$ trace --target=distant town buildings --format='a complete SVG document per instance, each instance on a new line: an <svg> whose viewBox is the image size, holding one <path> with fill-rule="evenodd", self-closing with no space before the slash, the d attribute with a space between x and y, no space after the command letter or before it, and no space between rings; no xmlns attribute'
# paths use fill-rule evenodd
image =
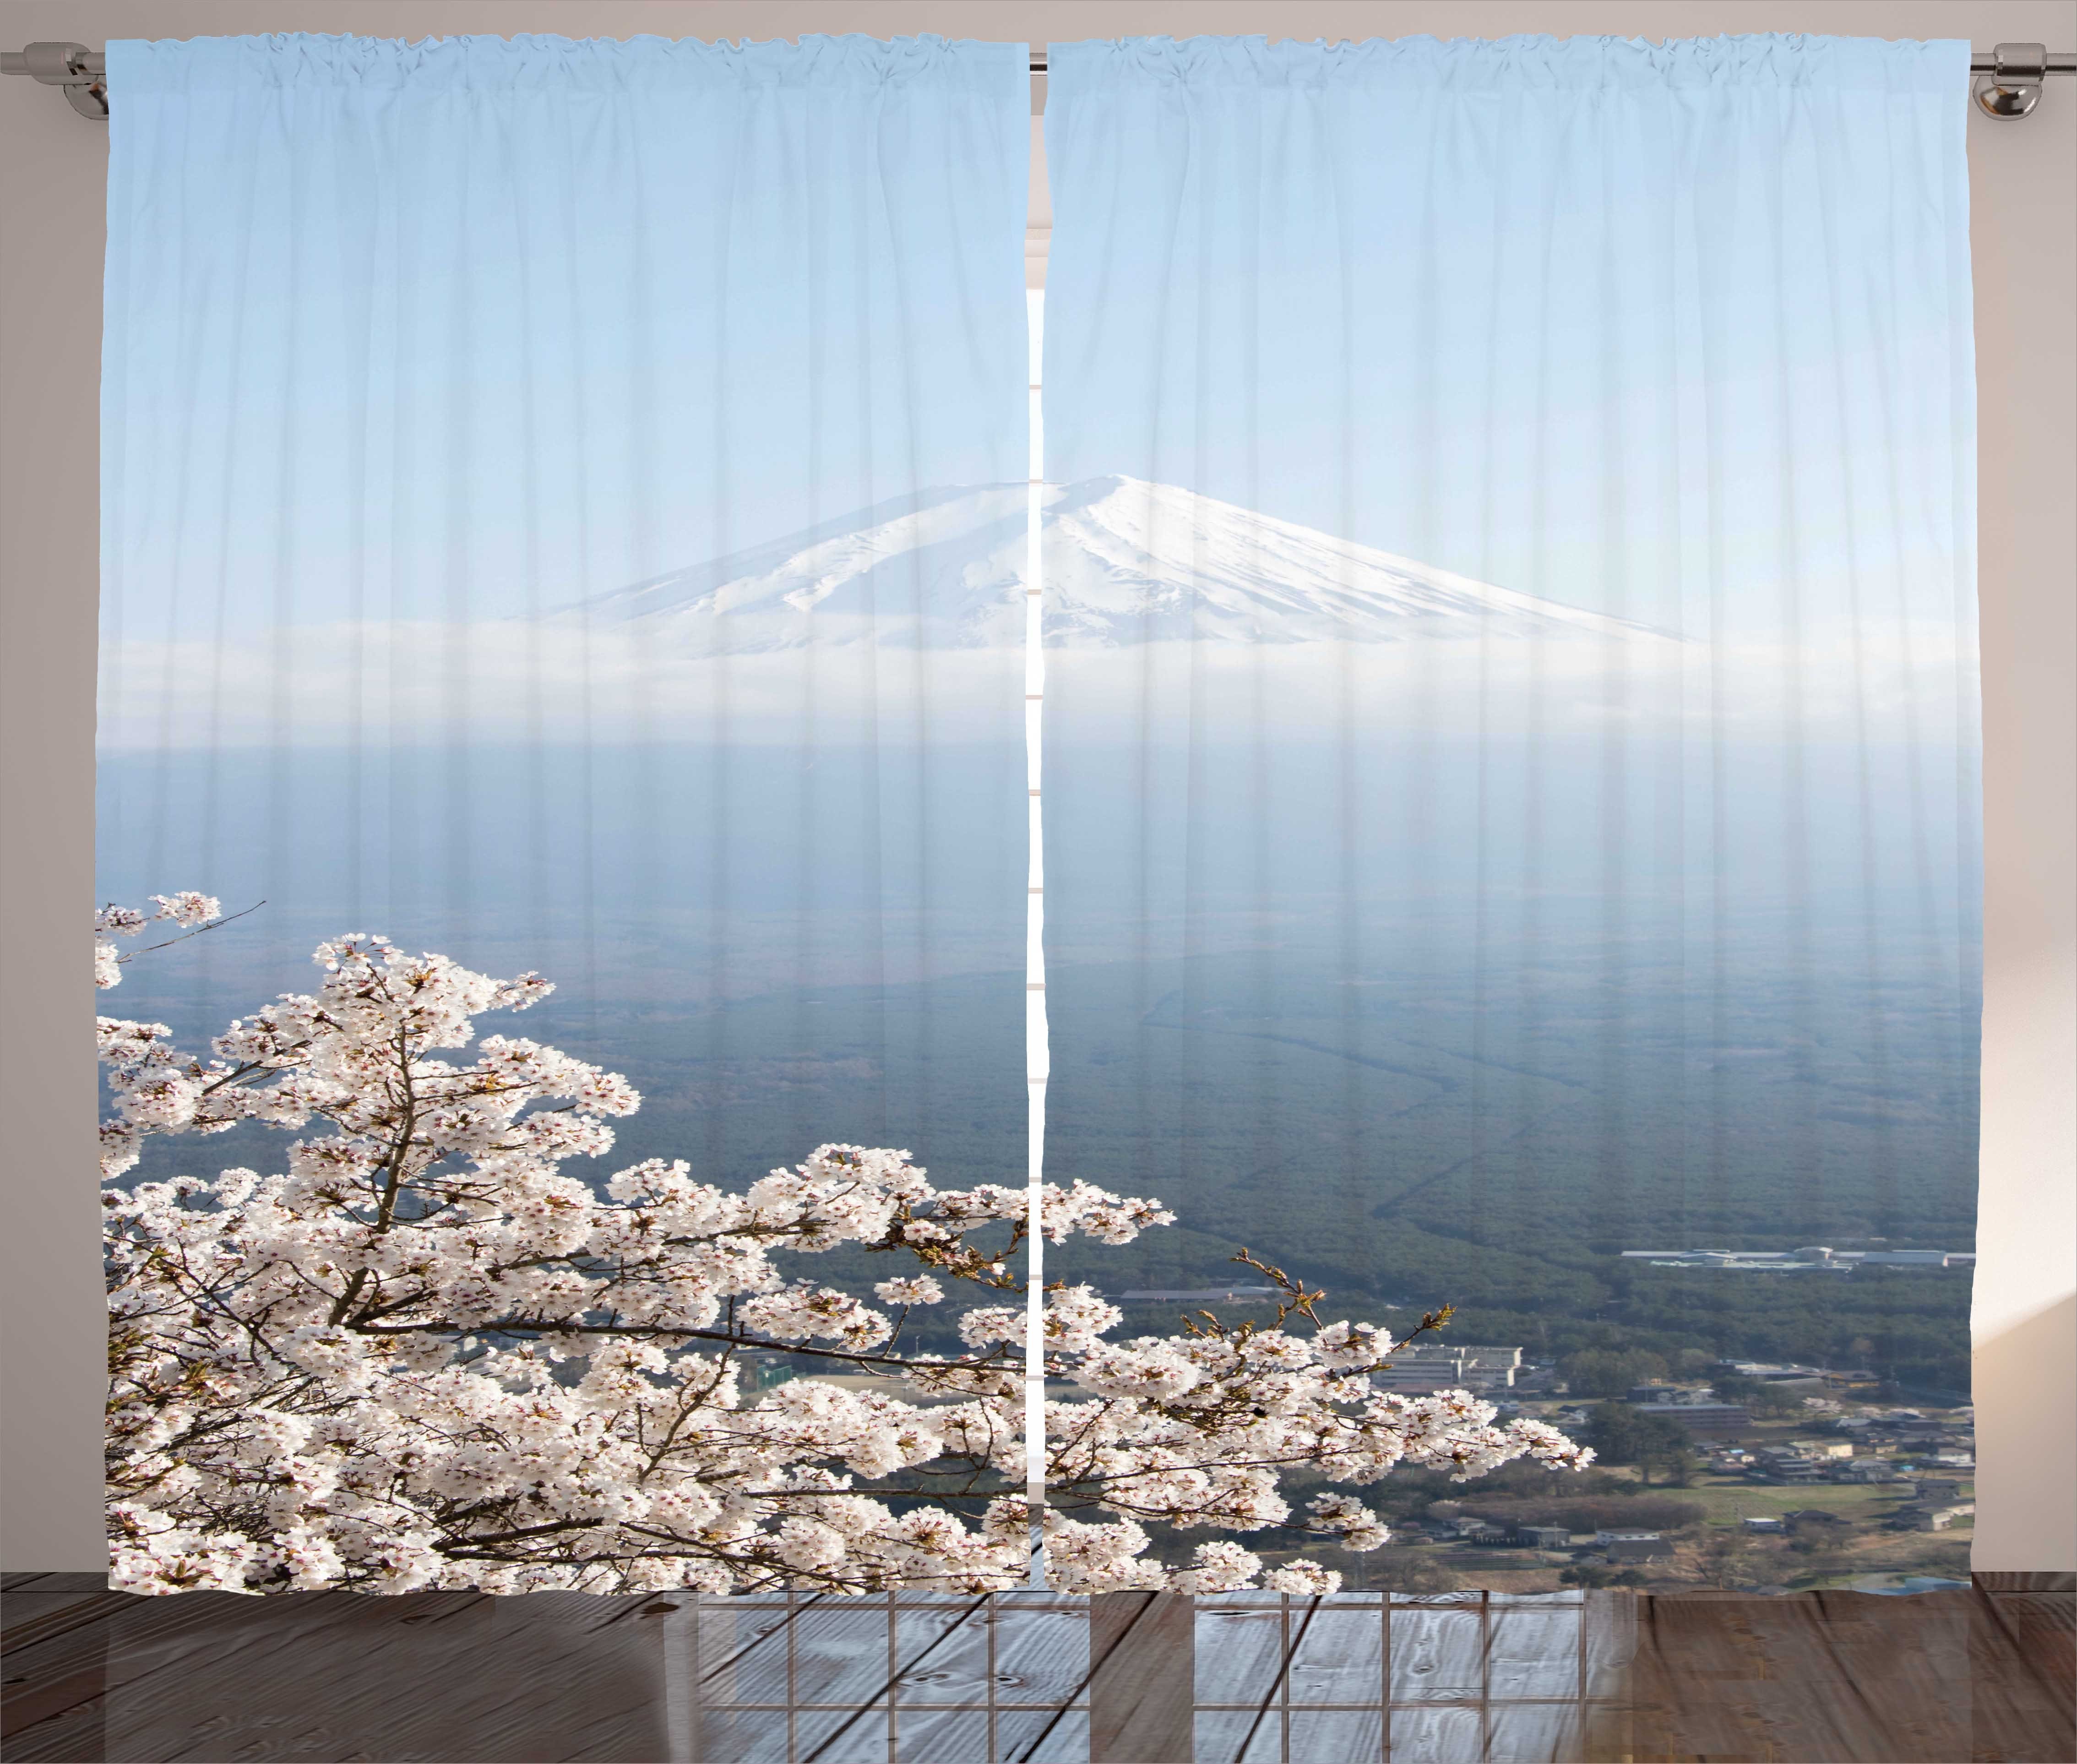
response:
<svg viewBox="0 0 2077 1764"><path fill-rule="evenodd" d="M1718 1361L1710 1368L1717 1375L1729 1375L1763 1382L1786 1382L1821 1379L1827 1375L1822 1368L1799 1364L1740 1361Z"/></svg>
<svg viewBox="0 0 2077 1764"><path fill-rule="evenodd" d="M1670 1417L1696 1437L1729 1436L1743 1433L1753 1425L1750 1412L1744 1405L1711 1401L1675 1405L1670 1409Z"/></svg>
<svg viewBox="0 0 2077 1764"><path fill-rule="evenodd" d="M794 1375L790 1357L782 1350L748 1348L737 1350L734 1356L738 1367L739 1389L746 1394L760 1392L786 1382Z"/></svg>
<svg viewBox="0 0 2077 1764"><path fill-rule="evenodd" d="M1836 1250L1828 1246L1809 1245L1784 1251L1754 1251L1720 1249L1625 1250L1623 1259L1642 1260L1653 1266L1675 1267L1710 1267L1742 1271L1786 1272L1817 1271L1849 1272L1866 1266L1944 1268L1974 1266L1975 1253L1931 1250Z"/></svg>
<svg viewBox="0 0 2077 1764"><path fill-rule="evenodd" d="M1661 1533L1649 1532L1597 1533L1594 1541L1611 1565L1643 1562L1673 1557L1674 1547Z"/></svg>
<svg viewBox="0 0 2077 1764"><path fill-rule="evenodd" d="M1455 1528L1459 1538L1476 1545L1495 1546L1509 1544L1513 1541L1512 1529L1508 1526L1475 1518L1463 1518L1455 1521Z"/></svg>
<svg viewBox="0 0 2077 1764"><path fill-rule="evenodd" d="M1790 1445L1763 1447L1755 1453L1746 1473L1752 1479L1777 1484L1813 1483L1825 1479L1828 1466L1816 1458L1801 1445Z"/></svg>
<svg viewBox="0 0 2077 1764"><path fill-rule="evenodd" d="M1522 1350L1517 1346L1420 1342L1401 1347L1393 1352L1388 1364L1372 1371L1370 1379L1375 1388L1409 1395L1460 1388L1480 1395L1513 1388L1521 1363Z"/></svg>
<svg viewBox="0 0 2077 1764"><path fill-rule="evenodd" d="M1275 1296L1278 1289L1272 1286L1234 1286L1194 1289L1133 1289L1115 1294L1115 1302L1183 1302L1208 1303L1250 1300Z"/></svg>
<svg viewBox="0 0 2077 1764"><path fill-rule="evenodd" d="M1746 1405L1716 1401L1708 1387L1696 1388L1648 1383L1630 1388L1625 1400L1648 1412L1667 1416L1698 1437L1729 1435L1745 1431L1752 1423Z"/></svg>
<svg viewBox="0 0 2077 1764"><path fill-rule="evenodd" d="M1550 1551L1567 1551L1583 1546L1565 1526L1552 1525L1508 1524L1465 1515L1430 1519L1426 1526L1431 1535L1443 1541L1455 1541L1483 1546L1509 1546ZM1620 1536L1644 1537L1658 1534L1625 1533ZM1595 1548L1605 1547L1602 1538L1596 1537Z"/></svg>
<svg viewBox="0 0 2077 1764"><path fill-rule="evenodd" d="M1974 1515L1974 1503L1957 1503L1943 1506L1914 1502L1901 1505L1887 1522L1889 1529L1935 1532L1948 1529L1960 1516Z"/></svg>
<svg viewBox="0 0 2077 1764"><path fill-rule="evenodd" d="M1871 1446L1954 1471L1974 1468L1973 1419L1958 1412L1935 1418L1913 1409L1899 1409L1870 1419L1865 1427L1857 1429Z"/></svg>

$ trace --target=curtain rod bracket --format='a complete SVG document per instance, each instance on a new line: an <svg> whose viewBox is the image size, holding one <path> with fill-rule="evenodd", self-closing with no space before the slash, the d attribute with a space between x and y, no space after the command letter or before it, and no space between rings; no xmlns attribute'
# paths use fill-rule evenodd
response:
<svg viewBox="0 0 2077 1764"><path fill-rule="evenodd" d="M90 119L106 122L109 114L104 55L76 43L41 42L27 44L23 51L0 53L0 73L28 76L40 83L60 87L74 111Z"/></svg>
<svg viewBox="0 0 2077 1764"><path fill-rule="evenodd" d="M1975 104L1988 116L2000 119L2017 119L2031 114L2041 98L2044 80L2050 70L2050 57L2042 44L2000 43L1993 52L1990 69L1979 72L1972 86Z"/></svg>

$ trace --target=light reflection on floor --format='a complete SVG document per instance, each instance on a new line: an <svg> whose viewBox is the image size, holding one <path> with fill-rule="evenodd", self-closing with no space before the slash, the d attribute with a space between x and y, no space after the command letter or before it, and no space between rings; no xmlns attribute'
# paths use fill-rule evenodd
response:
<svg viewBox="0 0 2077 1764"><path fill-rule="evenodd" d="M1634 1643L1634 1600L1571 1591L1544 1596L1339 1594L1317 1600L1237 1593L1197 1600L1190 1645L1150 1670L1193 1675L1195 1764L1524 1764L1580 1757L1587 1733L1621 1714L1623 1676ZM730 1764L1080 1764L1090 1759L1090 1622L1088 1603L1045 1594L1010 1594L985 1600L919 1596L866 1599L770 1598L697 1601L670 1618L668 1694L672 1758Z"/></svg>

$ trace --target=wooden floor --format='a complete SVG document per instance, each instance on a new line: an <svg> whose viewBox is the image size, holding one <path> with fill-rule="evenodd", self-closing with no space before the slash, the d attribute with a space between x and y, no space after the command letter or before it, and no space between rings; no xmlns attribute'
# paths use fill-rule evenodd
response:
<svg viewBox="0 0 2077 1764"><path fill-rule="evenodd" d="M1873 1764L2077 1761L2077 1666L2069 1576L1986 1577L1974 1591L1916 1595L1592 1596L1603 1661L1568 1721L1510 1722L1489 1669L1413 1720L1388 1683L1369 1724L1305 1725L1309 1680L1303 1654L1269 1656L1284 1725L1230 1724L1224 1662L1206 1658L1203 1636L1227 1633L1185 1600L1118 1595L1087 1613L1047 1600L988 1612L986 1703L918 1720L916 1705L950 1703L959 1650L946 1640L986 1603L921 1620L905 1607L876 1620L857 1607L714 1612L668 1596L608 1600L572 1595L129 1598L81 1576L15 1575L4 1583L5 1758L27 1760L700 1760L702 1763L985 1764L988 1757L1101 1764L1188 1764L1195 1758L1292 1764L1528 1764L1528 1760L1869 1761ZM872 1687L843 1719L766 1702L748 1714L747 1654L785 1663L773 1683L803 1705L828 1701L793 1632L833 1622L870 1638L880 1620L887 1639L859 1653ZM1035 1669L997 1647L1013 1622L1054 1625ZM703 1640L709 1661L729 1654L738 1707L714 1716L714 1669L693 1670ZM1429 1610L1392 1608L1390 1648L1409 1649ZM1507 1612L1478 1617L1480 1651L1495 1654ZM878 1694L906 1684L909 1713L882 1718ZM1058 1712L1009 1709L1043 1692ZM1062 1633L1076 1651L1061 1667Z"/></svg>
<svg viewBox="0 0 2077 1764"><path fill-rule="evenodd" d="M1630 1676L1630 1758L1641 1760L1956 1761L2077 1760L2077 1653L2074 1653L2071 1591L1979 1591L1892 1597L1834 1593L1771 1598L1701 1594L1640 1600L1638 1643Z"/></svg>

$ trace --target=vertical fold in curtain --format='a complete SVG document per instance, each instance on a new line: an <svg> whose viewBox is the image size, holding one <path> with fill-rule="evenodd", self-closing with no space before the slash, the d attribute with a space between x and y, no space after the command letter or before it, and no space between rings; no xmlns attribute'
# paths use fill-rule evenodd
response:
<svg viewBox="0 0 2077 1764"><path fill-rule="evenodd" d="M1751 36L1654 45L1601 39L1313 44L1201 38L1053 45L1047 129L1055 219L1047 292L1047 781L1049 1171L1160 1196L1180 1223L1127 1251L1126 1329L1207 1302L1230 1322L1250 1313L1240 1246L1327 1290L1322 1317L1368 1317L1401 1333L1445 1302L1457 1315L1372 1381L1403 1393L1453 1387L1555 1418L1601 1448L1600 1467L1560 1482L1524 1466L1463 1488L1426 1472L1391 1483L1384 1508L1405 1531L1480 1511L1496 1523L1646 1533L1632 1576L1766 1586L1963 1571L1967 1495L1967 1259L1974 1234L1979 893L1971 355L1962 44ZM1392 1550L1331 1558L1353 1584L1555 1586L1560 1558ZM1768 1484L1754 1510L1828 1509L1844 1522L1750 1534L1728 1490ZM1926 1437L1908 1450L1870 1446L1908 1424Z"/></svg>
<svg viewBox="0 0 2077 1764"><path fill-rule="evenodd" d="M738 1193L826 1142L907 1149L946 1184L1000 1179L1021 1167L1027 86L1022 45L810 37L799 44L300 36L117 43L109 51L112 107L104 430L98 888L103 901L196 889L246 916L121 968L125 1017L158 1019L186 1050L280 994L314 988L311 951L345 933L377 933L488 976L539 971L556 987L523 1022L481 1029L523 1034L625 1076L641 1105L557 1142L538 1115L531 1143L593 1191L632 1164L687 1160L692 1180ZM335 1538L309 1583L601 1585L612 1562L495 1554L430 1568L414 1542L373 1567ZM148 1120L134 1180L249 1164L268 1181L285 1142L264 1120L205 1146L148 1137L194 1099L172 1080L170 1113ZM287 1574L227 1518L223 1538L192 1537L196 1575L176 1585ZM548 1302L485 1250L489 1283L473 1315ZM892 1271L853 1246L803 1271L847 1292ZM726 1370L747 1396L784 1356L748 1354Z"/></svg>

